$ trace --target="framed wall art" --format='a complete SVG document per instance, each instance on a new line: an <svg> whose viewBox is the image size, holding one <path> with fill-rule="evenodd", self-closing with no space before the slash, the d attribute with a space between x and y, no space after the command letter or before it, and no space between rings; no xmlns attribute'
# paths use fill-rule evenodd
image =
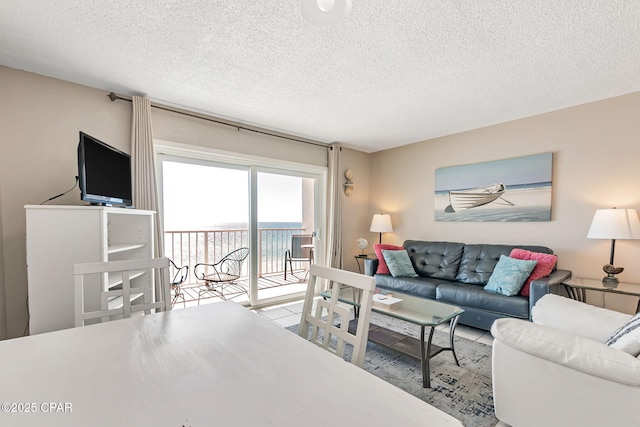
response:
<svg viewBox="0 0 640 427"><path fill-rule="evenodd" d="M435 221L483 221L506 222L551 221L552 181L552 152L508 159L441 168L435 170Z"/></svg>

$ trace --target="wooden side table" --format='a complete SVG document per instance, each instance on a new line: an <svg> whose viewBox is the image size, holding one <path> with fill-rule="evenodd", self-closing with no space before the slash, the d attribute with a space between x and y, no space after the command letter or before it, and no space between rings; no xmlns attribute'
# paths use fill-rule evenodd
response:
<svg viewBox="0 0 640 427"><path fill-rule="evenodd" d="M636 312L640 312L640 288L640 284L637 284L621 282L615 287L605 287L600 279L593 279L576 277L562 283L571 298L582 302L586 302L586 291L588 290L601 292L626 295L638 297L639 299L636 309Z"/></svg>
<svg viewBox="0 0 640 427"><path fill-rule="evenodd" d="M367 259L376 259L376 255L374 254L361 254L353 256L356 260L358 267L359 273L363 275L364 264L364 260ZM361 266L361 262L362 260L362 264Z"/></svg>

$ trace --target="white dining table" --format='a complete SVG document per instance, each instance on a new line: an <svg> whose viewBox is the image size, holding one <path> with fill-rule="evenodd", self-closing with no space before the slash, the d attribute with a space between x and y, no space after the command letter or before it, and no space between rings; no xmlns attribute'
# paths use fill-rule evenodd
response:
<svg viewBox="0 0 640 427"><path fill-rule="evenodd" d="M213 304L7 340L0 342L0 426L171 426L175 427L228 426L300 426L304 427L349 426L463 426L459 421L438 409L326 351L232 301Z"/></svg>

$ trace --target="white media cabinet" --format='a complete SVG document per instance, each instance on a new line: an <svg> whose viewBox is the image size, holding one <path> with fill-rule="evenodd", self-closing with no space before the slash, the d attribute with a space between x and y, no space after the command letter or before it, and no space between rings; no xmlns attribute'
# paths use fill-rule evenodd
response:
<svg viewBox="0 0 640 427"><path fill-rule="evenodd" d="M30 334L36 334L74 327L74 288L73 265L77 263L136 259L153 257L154 239L153 235L155 212L151 211L111 207L89 206L53 206L27 205L26 210L26 250L28 281L28 298ZM95 302L99 301L99 287L95 285ZM152 277L140 277L135 280L152 280ZM108 287L115 287L118 283L110 281ZM87 298L92 299L90 291Z"/></svg>

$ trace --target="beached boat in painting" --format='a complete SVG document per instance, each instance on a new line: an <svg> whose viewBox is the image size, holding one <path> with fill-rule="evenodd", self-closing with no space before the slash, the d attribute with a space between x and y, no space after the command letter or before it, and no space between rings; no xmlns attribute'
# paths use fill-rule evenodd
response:
<svg viewBox="0 0 640 427"><path fill-rule="evenodd" d="M458 212L462 210L470 209L490 203L501 197L506 190L506 186L501 183L495 183L488 186L464 190L449 191L449 201L450 203L445 210L445 212Z"/></svg>

